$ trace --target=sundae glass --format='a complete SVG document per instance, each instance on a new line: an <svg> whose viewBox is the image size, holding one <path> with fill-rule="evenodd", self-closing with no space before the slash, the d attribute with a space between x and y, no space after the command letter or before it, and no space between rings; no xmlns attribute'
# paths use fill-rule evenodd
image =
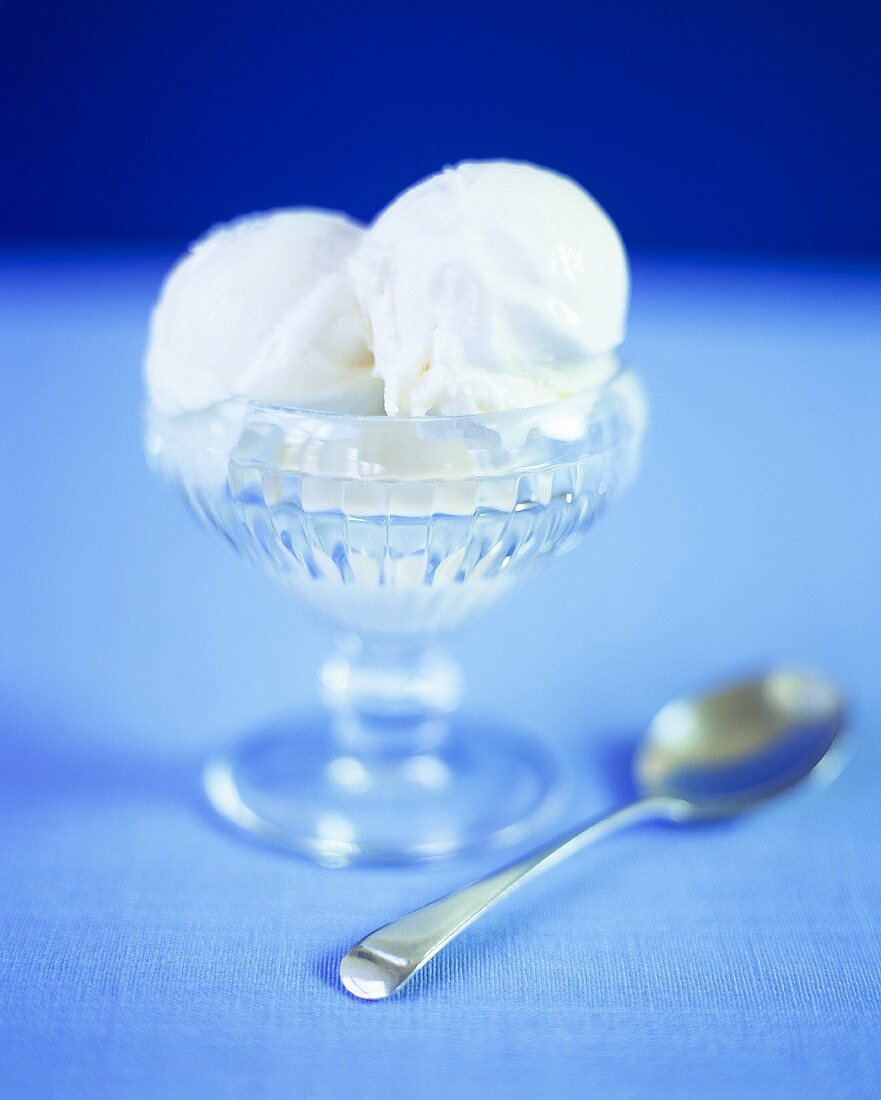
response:
<svg viewBox="0 0 881 1100"><path fill-rule="evenodd" d="M559 787L553 763L541 745L498 726L459 718L460 673L441 645L445 636L581 537L634 472L645 420L637 378L621 369L616 350L625 337L629 269L620 235L601 207L573 180L531 164L487 160L447 168L399 195L365 228L340 213L297 207L248 216L207 232L169 272L153 314L145 367L149 399L147 448L150 459L209 529L340 628L340 642L320 671L325 717L275 724L208 762L204 784L216 810L243 829L332 866L362 860L403 863L516 842L552 810Z"/></svg>
<svg viewBox="0 0 881 1100"><path fill-rule="evenodd" d="M514 589L541 564L575 544L629 480L636 466L644 423L643 397L637 377L624 371L599 387L546 405L486 414L408 417L318 412L235 397L179 416L148 411L147 452L154 467L181 490L190 508L212 532L338 626L340 643L321 668L320 685L327 712L324 721L281 723L245 740L207 763L204 784L214 808L240 828L334 867L355 861L408 862L517 842L553 808L558 776L543 746L499 727L459 719L460 673L442 646L443 637L473 614Z"/></svg>

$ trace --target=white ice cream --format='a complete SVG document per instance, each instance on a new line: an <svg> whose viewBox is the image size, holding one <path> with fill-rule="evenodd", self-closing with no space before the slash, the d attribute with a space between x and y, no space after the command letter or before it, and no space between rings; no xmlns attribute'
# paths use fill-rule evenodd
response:
<svg viewBox="0 0 881 1100"><path fill-rule="evenodd" d="M601 385L618 369L614 350L623 340L629 292L628 264L620 238L610 219L585 191L565 176L527 164L501 161L464 163L425 180L398 197L366 231L342 215L300 208L250 216L211 231L171 270L154 311L145 368L151 402L159 411L171 415L204 409L234 394L276 404L342 412L397 415L464 414L533 406Z"/></svg>
<svg viewBox="0 0 881 1100"><path fill-rule="evenodd" d="M527 164L500 161L465 163L427 179L397 198L365 233L349 264L358 301L370 324L375 371L385 386L385 408L388 415L460 414L536 405L603 383L616 371L616 358L611 352L623 340L629 292L628 266L622 242L611 220L587 193L567 177Z"/></svg>
<svg viewBox="0 0 881 1100"><path fill-rule="evenodd" d="M363 229L345 217L328 212L300 209L253 215L212 230L171 270L153 314L145 371L152 405L170 415L202 409L234 394L273 403L345 412L382 413L382 383L373 376L367 322L358 306L344 265L360 241Z"/></svg>

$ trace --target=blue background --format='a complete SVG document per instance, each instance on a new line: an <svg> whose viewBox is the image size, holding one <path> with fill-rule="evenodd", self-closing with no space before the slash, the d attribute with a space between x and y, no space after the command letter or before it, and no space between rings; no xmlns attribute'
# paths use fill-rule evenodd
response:
<svg viewBox="0 0 881 1100"><path fill-rule="evenodd" d="M0 547L0 1094L4 1097L550 1097L881 1096L881 642L881 283L877 143L878 17L867 4L697 4L368 6L57 4L0 4L0 378ZM525 724L567 756L575 787L565 820L591 815L626 796L630 751L654 710L674 694L777 661L817 666L839 681L850 700L854 759L840 779L731 825L687 831L648 826L595 848L518 895L437 958L395 1002L365 1005L346 996L334 977L341 952L372 927L490 868L488 860L404 871L325 871L244 842L219 826L200 799L197 771L206 752L272 715L317 707L315 676L329 630L201 534L142 461L140 363L150 305L178 244L218 218L279 203L317 202L369 216L398 189L449 159L500 154L532 158L576 174L607 204L636 253L628 357L643 373L652 405L643 476L574 553L455 638L471 711Z"/></svg>
<svg viewBox="0 0 881 1100"><path fill-rule="evenodd" d="M870 0L703 0L568 2L564 0L448 0L444 3L283 3L90 0L84 3L7 0L0 6L0 240L185 241L210 224L248 210L303 203L340 208L366 220L409 183L463 157L515 156L560 169L585 182L616 219L631 247L656 249L829 252L863 256L881 253L881 147L877 114L881 97L881 13Z"/></svg>

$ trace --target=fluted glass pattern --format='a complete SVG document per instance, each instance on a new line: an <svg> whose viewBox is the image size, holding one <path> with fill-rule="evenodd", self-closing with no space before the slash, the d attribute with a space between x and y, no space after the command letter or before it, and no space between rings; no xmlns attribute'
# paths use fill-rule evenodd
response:
<svg viewBox="0 0 881 1100"><path fill-rule="evenodd" d="M194 514L229 544L341 624L360 631L391 633L445 630L497 597L546 557L572 547L634 473L644 421L642 393L633 374L622 374L605 388L535 409L480 416L398 419L318 413L231 400L200 413L168 419L151 412L148 425L148 451L157 468L181 489Z"/></svg>

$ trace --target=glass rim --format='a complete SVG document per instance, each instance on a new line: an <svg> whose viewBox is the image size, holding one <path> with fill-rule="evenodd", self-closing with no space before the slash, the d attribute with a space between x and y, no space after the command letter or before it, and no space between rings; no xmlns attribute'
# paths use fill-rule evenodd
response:
<svg viewBox="0 0 881 1100"><path fill-rule="evenodd" d="M147 410L152 415L168 421L182 420L188 417L226 408L240 408L292 419L329 422L337 425L346 424L369 426L374 429L381 425L387 425L389 430L394 430L394 426L443 425L449 426L491 424L499 421L510 424L535 417L542 417L577 409L587 401L596 401L604 396L619 392L623 383L634 382L641 390L640 375L628 364L621 364L614 374L599 385L585 388L547 402L498 410L458 414L390 415L383 413L356 413L311 408L261 400L240 395L232 395L203 408L168 415L147 400Z"/></svg>

